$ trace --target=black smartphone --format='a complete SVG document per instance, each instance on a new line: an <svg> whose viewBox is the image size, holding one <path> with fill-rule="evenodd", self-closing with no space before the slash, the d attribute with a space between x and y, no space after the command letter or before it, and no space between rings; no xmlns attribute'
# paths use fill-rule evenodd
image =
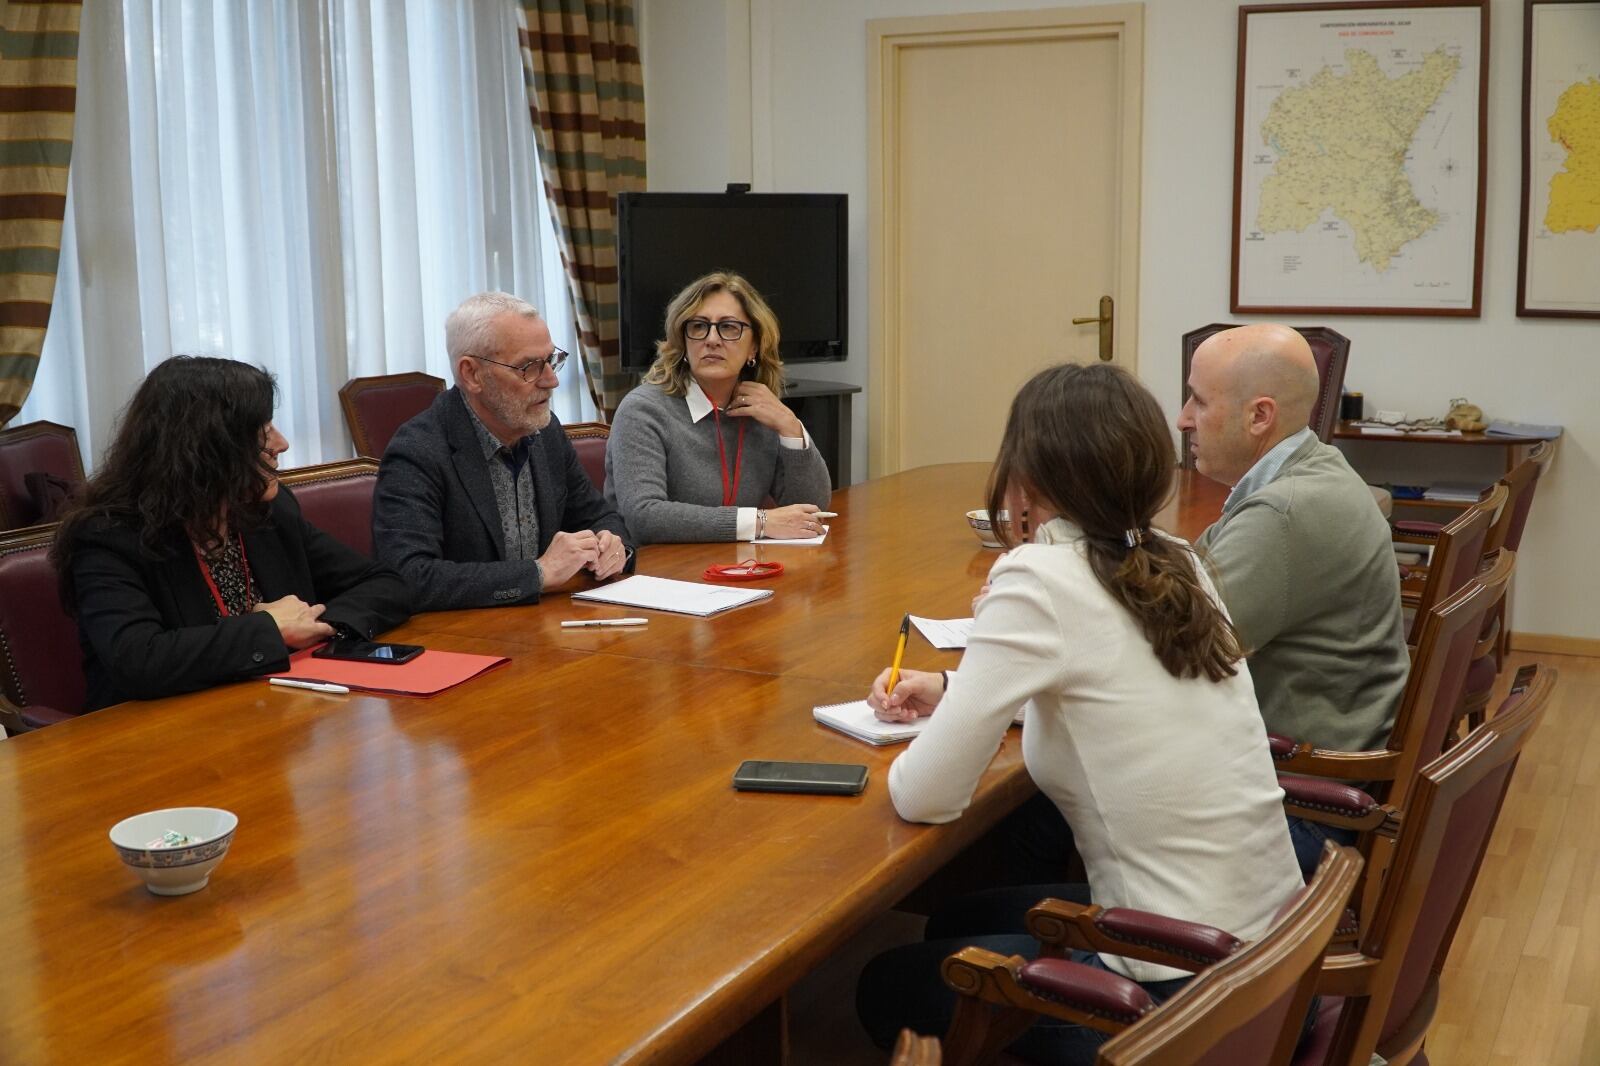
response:
<svg viewBox="0 0 1600 1066"><path fill-rule="evenodd" d="M333 659L396 665L410 661L426 650L419 645L383 643L368 641L336 638L316 649L312 654L316 658Z"/></svg>
<svg viewBox="0 0 1600 1066"><path fill-rule="evenodd" d="M810 763L756 760L747 760L739 767L732 780L737 790L844 795L857 795L865 789L869 768L858 764Z"/></svg>

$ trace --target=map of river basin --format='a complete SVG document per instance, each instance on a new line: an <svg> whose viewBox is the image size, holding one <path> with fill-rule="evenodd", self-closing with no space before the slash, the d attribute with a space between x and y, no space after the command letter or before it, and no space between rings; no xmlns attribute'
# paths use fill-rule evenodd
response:
<svg viewBox="0 0 1600 1066"><path fill-rule="evenodd" d="M1381 274L1404 245L1428 232L1438 221L1438 213L1421 204L1403 167L1422 120L1460 70L1461 60L1442 46L1427 55L1418 68L1392 78L1385 74L1370 51L1347 49L1344 73L1326 66L1304 84L1284 90L1273 101L1260 129L1262 139L1278 155L1273 170L1262 180L1256 226L1262 233L1305 231L1327 210L1350 225L1358 258Z"/></svg>
<svg viewBox="0 0 1600 1066"><path fill-rule="evenodd" d="M1551 139L1561 144L1568 152L1565 169L1551 177L1545 226L1553 234L1581 231L1595 233L1600 227L1600 78L1591 78L1574 84L1564 90L1546 124Z"/></svg>

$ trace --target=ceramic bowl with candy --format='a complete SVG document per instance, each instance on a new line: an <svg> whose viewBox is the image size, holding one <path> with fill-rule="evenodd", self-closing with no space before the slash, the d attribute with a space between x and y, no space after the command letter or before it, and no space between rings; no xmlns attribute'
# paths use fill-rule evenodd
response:
<svg viewBox="0 0 1600 1066"><path fill-rule="evenodd" d="M202 807L179 807L148 812L125 818L110 829L110 841L124 864L144 882L150 892L160 895L183 895L203 889L230 846L239 819L231 812L223 809Z"/></svg>

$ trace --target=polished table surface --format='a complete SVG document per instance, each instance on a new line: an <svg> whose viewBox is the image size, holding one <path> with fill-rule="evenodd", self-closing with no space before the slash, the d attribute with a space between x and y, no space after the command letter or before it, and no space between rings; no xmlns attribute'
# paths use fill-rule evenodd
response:
<svg viewBox="0 0 1600 1066"><path fill-rule="evenodd" d="M962 513L981 504L984 465L965 464L912 471L837 492L832 534L823 548L760 548L787 565L771 601L706 620L655 614L645 630L561 631L560 619L621 613L553 597L539 607L423 615L394 634L435 648L510 655L510 664L432 699L323 695L249 682L169 700L124 705L0 744L0 1061L8 1063L401 1061L690 1062L705 1053L1031 793L1015 733L1006 739L965 818L944 827L910 825L895 817L885 791L886 770L899 748L872 749L814 724L812 705L859 698L891 652L901 612L959 618L995 555L977 547ZM105 831L131 812L178 805L226 806L241 818L234 845L203 892L170 900L149 895L116 860ZM864 762L872 772L866 793L848 798L734 793L728 779L744 758ZM740 553L728 544L644 548L641 571L684 579ZM1222 489L1186 474L1179 505L1161 524L1193 537L1220 508ZM959 660L915 641L906 662L937 668Z"/></svg>

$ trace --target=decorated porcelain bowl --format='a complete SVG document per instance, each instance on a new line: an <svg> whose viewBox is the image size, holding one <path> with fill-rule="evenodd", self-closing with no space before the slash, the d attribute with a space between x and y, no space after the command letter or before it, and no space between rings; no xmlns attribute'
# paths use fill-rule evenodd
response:
<svg viewBox="0 0 1600 1066"><path fill-rule="evenodd" d="M143 881L150 892L160 895L185 895L205 887L211 874L226 854L238 823L236 815L227 810L203 807L178 807L136 814L119 822L109 831L110 841L124 864Z"/></svg>
<svg viewBox="0 0 1600 1066"><path fill-rule="evenodd" d="M994 524L987 509L983 509L968 511L966 515L969 524L983 546L997 549L1003 547L994 532ZM1001 522L1008 521L1008 511L1000 511L999 515Z"/></svg>

